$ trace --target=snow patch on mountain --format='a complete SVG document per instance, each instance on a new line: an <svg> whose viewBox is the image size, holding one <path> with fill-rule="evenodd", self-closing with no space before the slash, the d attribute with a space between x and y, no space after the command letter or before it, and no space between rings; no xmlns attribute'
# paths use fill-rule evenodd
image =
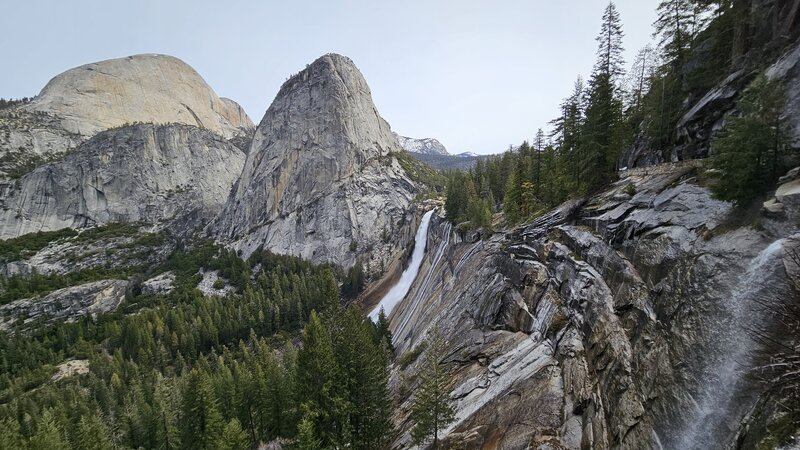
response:
<svg viewBox="0 0 800 450"><path fill-rule="evenodd" d="M398 140L402 148L408 152L414 153L434 155L450 155L446 149L438 140L431 138L416 139L399 135L397 133L393 133Z"/></svg>

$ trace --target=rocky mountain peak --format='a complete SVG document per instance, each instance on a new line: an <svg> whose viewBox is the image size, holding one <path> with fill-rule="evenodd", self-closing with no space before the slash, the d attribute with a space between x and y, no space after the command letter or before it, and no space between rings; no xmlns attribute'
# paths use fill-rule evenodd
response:
<svg viewBox="0 0 800 450"><path fill-rule="evenodd" d="M143 54L91 63L68 70L53 78L26 108L30 111L50 114L60 119L63 129L84 136L90 136L100 131L134 122L157 123L181 123L208 129L226 137L231 137L241 128L253 128L253 123L241 107L231 100L220 98L198 73L182 60L171 56L156 54Z"/></svg>
<svg viewBox="0 0 800 450"><path fill-rule="evenodd" d="M220 238L248 254L260 246L278 253L298 255L318 262L330 262L346 266L352 265L357 255L367 252L373 257L391 242L381 242L381 237L398 226L410 204L416 188L390 153L402 150L387 123L381 118L372 100L370 89L361 73L350 59L337 54L328 54L319 58L285 82L257 128L242 175L215 227Z"/></svg>
<svg viewBox="0 0 800 450"><path fill-rule="evenodd" d="M395 136L398 140L402 148L407 152L432 155L450 155L444 146L444 145L436 139L432 138L421 138L421 139L402 136L395 133Z"/></svg>

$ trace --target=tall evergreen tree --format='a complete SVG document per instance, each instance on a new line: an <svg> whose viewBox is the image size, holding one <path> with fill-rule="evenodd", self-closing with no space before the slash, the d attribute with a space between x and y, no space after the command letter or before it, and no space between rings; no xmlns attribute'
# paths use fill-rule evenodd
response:
<svg viewBox="0 0 800 450"><path fill-rule="evenodd" d="M394 353L394 349L392 341L392 336L391 332L389 328L389 321L387 317L383 308L381 307L375 329L375 344L380 346L383 342L386 344L392 353Z"/></svg>
<svg viewBox="0 0 800 450"><path fill-rule="evenodd" d="M298 404L307 411L306 418L312 421L313 428L323 448L332 448L342 444L342 437L349 425L346 420L346 401L342 393L342 386L337 384L341 378L334 354L333 345L329 333L316 313L312 312L310 319L303 332L302 346L297 355L297 390Z"/></svg>
<svg viewBox="0 0 800 450"><path fill-rule="evenodd" d="M78 432L79 438L77 448L81 450L110 450L112 445L108 430L103 422L94 414L86 414L80 419Z"/></svg>
<svg viewBox="0 0 800 450"><path fill-rule="evenodd" d="M419 445L431 441L434 449L438 449L440 432L455 419L455 413L449 397L452 384L449 371L446 365L442 363L448 345L439 332L438 328L434 328L428 338L424 359L419 375L420 381L413 400L411 415L411 419L414 424L411 433L414 444Z"/></svg>
<svg viewBox="0 0 800 450"><path fill-rule="evenodd" d="M558 174L559 178L559 186L563 186L563 189L571 195L582 193L580 162L582 158L580 153L581 145L581 132L584 120L584 111L585 85L583 80L579 75L574 84L572 94L563 101L560 107L562 115L552 121L553 129L552 137L558 150L559 158L561 162Z"/></svg>
<svg viewBox="0 0 800 450"><path fill-rule="evenodd" d="M619 130L622 117L622 104L618 84L620 76L624 73L621 42L623 34L619 16L612 1L605 10L600 34L597 39L599 43L598 58L589 85L589 96L585 122L582 134L582 178L586 180L589 190L596 190L612 180L616 171L616 161L621 141Z"/></svg>
<svg viewBox="0 0 800 450"><path fill-rule="evenodd" d="M308 411L306 411L298 425L298 429L297 436L294 447L295 450L316 450L323 448L320 440L317 436L314 424L315 420L314 414Z"/></svg>
<svg viewBox="0 0 800 450"><path fill-rule="evenodd" d="M650 90L653 77L655 76L658 64L658 58L655 49L649 44L639 50L632 64L627 76L624 91L626 98L626 107L634 111L640 110L642 105L644 95Z"/></svg>
<svg viewBox="0 0 800 450"><path fill-rule="evenodd" d="M655 29L654 36L658 38L658 43L665 61L675 67L681 67L684 63L693 36L696 8L691 0L661 0L657 8L657 18L653 25Z"/></svg>
<svg viewBox="0 0 800 450"><path fill-rule="evenodd" d="M174 381L168 381L164 379L159 375L156 380L156 384L154 388L153 409L153 419L156 423L155 432L155 439L158 444L160 449L167 450L176 449L180 447L180 434L177 422L179 415L178 407L179 401L179 392L176 391Z"/></svg>
<svg viewBox="0 0 800 450"><path fill-rule="evenodd" d="M621 78L624 74L624 64L622 40L624 35L621 22L620 16L613 2L609 2L603 14L601 30L596 40L598 43L597 60L592 73L599 74L606 74L611 82L615 87L619 85Z"/></svg>
<svg viewBox="0 0 800 450"><path fill-rule="evenodd" d="M234 418L229 421L224 428L214 447L214 450L249 450L251 447L246 431L242 427L238 419Z"/></svg>
<svg viewBox="0 0 800 450"><path fill-rule="evenodd" d="M523 189L523 184L526 180L525 159L530 151L529 143L525 140L520 146L516 152L517 160L510 172L506 182L503 206L507 222L514 225L525 218L525 212L522 207L524 194Z"/></svg>
<svg viewBox="0 0 800 450"><path fill-rule="evenodd" d="M183 400L181 419L181 441L184 448L207 449L212 448L222 434L224 424L223 419L218 409L217 402L207 373L203 368L195 367L189 374L184 387L182 396Z"/></svg>
<svg viewBox="0 0 800 450"><path fill-rule="evenodd" d="M776 180L782 168L782 153L788 142L782 121L785 98L784 90L776 82L768 80L766 76L762 74L755 79L742 94L737 103L739 115L728 118L725 128L720 135L712 144L712 167L717 170L718 181L713 187L713 191L718 198L735 201L738 205L744 205L758 195L769 189Z"/></svg>
<svg viewBox="0 0 800 450"><path fill-rule="evenodd" d="M337 364L340 369L338 385L346 388L348 409L348 423L351 431L353 448L366 450L382 447L391 428L391 398L388 391L388 361L386 356L374 342L372 324L353 306L347 309L341 316L341 327L337 328L333 339Z"/></svg>
<svg viewBox="0 0 800 450"><path fill-rule="evenodd" d="M2 419L0 422L0 450L18 450L27 448L27 444L22 435L18 421L11 419Z"/></svg>
<svg viewBox="0 0 800 450"><path fill-rule="evenodd" d="M530 178L533 184L533 191L534 195L537 199L541 199L542 181L542 158L546 143L545 135L543 130L539 128L534 138L533 155L533 160L531 164L531 176Z"/></svg>
<svg viewBox="0 0 800 450"><path fill-rule="evenodd" d="M37 423L37 428L35 433L31 438L29 447L32 449L67 450L71 448L63 428L56 418L51 409L46 409Z"/></svg>

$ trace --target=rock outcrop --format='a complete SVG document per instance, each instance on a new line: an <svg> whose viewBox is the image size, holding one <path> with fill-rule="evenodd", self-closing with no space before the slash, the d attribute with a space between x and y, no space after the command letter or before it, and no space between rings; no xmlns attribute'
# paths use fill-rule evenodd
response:
<svg viewBox="0 0 800 450"><path fill-rule="evenodd" d="M738 422L759 393L738 371L758 346L742 331L762 320L754 297L765 292L779 297L791 289L780 257L781 240L768 232L729 225L737 214L728 203L718 201L692 180L693 167L677 165L666 171L633 171L605 193L587 201L573 201L511 233L476 241L466 240L445 221L434 221L429 236L425 261L409 293L389 317L398 355L414 351L432 327L437 325L450 344L445 360L453 369L456 422L444 432L460 448L607 449L715 448L731 444ZM402 431L394 448L408 444L410 397L403 393L413 392L420 356L408 367L395 367L391 383L404 397L396 419ZM632 197L624 191L633 182L637 192Z"/></svg>
<svg viewBox="0 0 800 450"><path fill-rule="evenodd" d="M432 155L450 155L446 149L438 140L431 138L425 138L419 139L401 136L396 133L393 133L402 148L407 152Z"/></svg>
<svg viewBox="0 0 800 450"><path fill-rule="evenodd" d="M15 181L5 185L0 193L0 238L7 239L31 232L93 226L98 224L139 222L156 225L180 223L182 228L188 229L214 217L221 208L242 168L245 155L242 151L212 132L188 125L161 126L142 124L103 132L83 144L61 161L45 165Z"/></svg>
<svg viewBox="0 0 800 450"><path fill-rule="evenodd" d="M62 289L53 292L41 298L23 299L14 301L0 307L0 330L5 331L16 325L21 321L23 329L35 324L46 323L63 320L70 321L75 320L79 317L89 315L93 316L115 310L125 298L125 294L130 282L126 280L102 280Z"/></svg>
<svg viewBox="0 0 800 450"><path fill-rule="evenodd" d="M284 84L257 128L241 177L224 208L212 228L218 238L247 255L259 247L278 253L300 256L315 262L327 262L349 268L359 256L369 272L379 272L398 250L397 232L405 222L416 188L392 154L401 150L387 123L379 116L366 81L350 59L336 54L330 54L319 58Z"/></svg>

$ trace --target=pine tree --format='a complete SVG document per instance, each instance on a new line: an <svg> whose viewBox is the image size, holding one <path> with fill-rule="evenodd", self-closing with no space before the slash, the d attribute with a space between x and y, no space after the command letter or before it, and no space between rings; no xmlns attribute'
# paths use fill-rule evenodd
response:
<svg viewBox="0 0 800 450"><path fill-rule="evenodd" d="M616 172L616 160L621 142L618 129L622 118L622 103L619 96L618 79L624 72L622 68L622 51L621 40L623 36L619 16L613 2L608 5L603 16L603 23L600 34L597 39L599 43L598 58L589 86L589 96L585 122L582 132L582 178L586 180L589 191L601 188L612 180Z"/></svg>
<svg viewBox="0 0 800 450"><path fill-rule="evenodd" d="M683 65L693 36L696 9L691 0L662 0L657 7L657 20L653 25L655 29L653 36L659 38L659 43L665 62L679 68Z"/></svg>
<svg viewBox="0 0 800 450"><path fill-rule="evenodd" d="M465 219L467 207L467 192L465 188L466 177L460 172L453 172L448 178L446 193L445 212L447 220L453 223L459 223Z"/></svg>
<svg viewBox="0 0 800 450"><path fill-rule="evenodd" d="M644 95L650 91L652 80L656 73L658 62L656 51L649 44L639 50L629 71L624 92L626 96L626 106L632 110L637 111L641 109Z"/></svg>
<svg viewBox="0 0 800 450"><path fill-rule="evenodd" d="M322 273L321 294L321 299L318 305L311 305L314 306L318 306L316 309L320 310L339 305L340 301L338 284L334 273L330 268L325 268Z"/></svg>
<svg viewBox="0 0 800 450"><path fill-rule="evenodd" d="M434 328L428 338L423 364L419 376L420 381L412 405L411 419L414 424L411 433L414 444L419 445L431 441L434 449L438 449L439 433L456 418L449 396L452 383L449 372L442 362L446 352L447 344L440 334L438 328Z"/></svg>
<svg viewBox="0 0 800 450"><path fill-rule="evenodd" d="M582 194L580 163L582 159L580 152L581 147L581 131L583 127L585 87L583 79L579 76L575 81L572 94L561 103L561 116L550 122L553 127L552 137L558 149L559 162L559 184L566 193L573 194Z"/></svg>
<svg viewBox="0 0 800 450"><path fill-rule="evenodd" d="M335 360L333 346L330 335L320 319L314 311L311 316L303 332L302 346L297 355L297 391L298 403L307 412L306 417L313 421L314 430L324 449L340 445L344 430L348 425L344 419L346 413L344 399L341 392L339 369Z"/></svg>
<svg viewBox="0 0 800 450"><path fill-rule="evenodd" d="M713 191L718 198L735 201L738 205L744 205L759 194L766 191L776 180L782 167L782 153L788 142L784 131L785 125L781 122L785 98L784 92L779 85L762 74L755 79L742 94L737 104L739 116L729 116L725 128L720 135L712 144L713 155L711 162L719 180L713 187Z"/></svg>
<svg viewBox="0 0 800 450"><path fill-rule="evenodd" d="M606 74L613 85L618 86L620 79L624 74L624 65L622 41L624 34L622 30L621 19L614 3L610 1L603 14L601 30L596 40L598 44L597 60L595 64L593 72L598 73Z"/></svg>
<svg viewBox="0 0 800 450"><path fill-rule="evenodd" d="M392 354L394 353L394 349L391 332L389 328L389 321L383 308L381 307L375 329L375 339L374 341L376 345L381 345L381 343L385 343L389 348Z"/></svg>
<svg viewBox="0 0 800 450"><path fill-rule="evenodd" d="M0 450L19 450L27 448L26 443L21 433L19 423L13 419L2 419L0 422Z"/></svg>
<svg viewBox="0 0 800 450"><path fill-rule="evenodd" d="M156 382L154 389L153 411L154 415L153 419L156 423L154 440L158 443L160 449L168 450L180 448L180 436L178 427L176 423L178 416L178 408L177 406L180 402L180 392L176 390L174 382L169 382L159 375Z"/></svg>
<svg viewBox="0 0 800 450"><path fill-rule="evenodd" d="M315 416L312 412L306 411L298 425L298 431L293 450L317 450L322 448L322 444L316 433L314 424L315 422Z"/></svg>
<svg viewBox="0 0 800 450"><path fill-rule="evenodd" d="M544 131L540 128L539 128L534 139L533 156L534 159L531 165L531 176L530 178L533 184L533 194L537 199L541 199L542 181L542 157L546 145Z"/></svg>
<svg viewBox="0 0 800 450"><path fill-rule="evenodd" d="M181 442L184 447L200 449L212 448L219 438L223 430L224 425L222 417L219 412L210 381L206 372L201 367L195 367L189 374L183 392L183 399L181 425L182 430L181 437Z"/></svg>
<svg viewBox="0 0 800 450"><path fill-rule="evenodd" d="M365 279L363 265L360 261L358 261L349 269L344 281L342 289L345 296L351 298L356 298L360 293L364 287Z"/></svg>
<svg viewBox="0 0 800 450"><path fill-rule="evenodd" d="M214 447L215 450L249 450L251 447L249 439L246 431L242 429L240 422L235 418L229 421L224 428Z"/></svg>
<svg viewBox="0 0 800 450"><path fill-rule="evenodd" d="M108 430L103 422L94 414L83 415L79 423L78 432L79 439L77 448L81 450L107 450L112 448L111 441Z"/></svg>
<svg viewBox="0 0 800 450"><path fill-rule="evenodd" d="M505 190L503 207L506 217L506 221L511 224L515 224L526 218L523 209L523 183L526 181L524 159L528 155L530 148L526 140L520 146L516 155L511 155L516 157L516 161L507 180Z"/></svg>
<svg viewBox="0 0 800 450"><path fill-rule="evenodd" d="M340 369L338 384L346 387L347 397L348 422L352 435L351 447L366 450L382 447L391 426L391 398L388 391L388 357L374 341L372 326L356 308L348 308L342 315L339 322L341 326L335 329L333 338L337 363Z"/></svg>
<svg viewBox="0 0 800 450"><path fill-rule="evenodd" d="M52 410L46 409L37 423L35 434L31 438L29 448L34 449L65 450L71 449L64 430L55 417Z"/></svg>

